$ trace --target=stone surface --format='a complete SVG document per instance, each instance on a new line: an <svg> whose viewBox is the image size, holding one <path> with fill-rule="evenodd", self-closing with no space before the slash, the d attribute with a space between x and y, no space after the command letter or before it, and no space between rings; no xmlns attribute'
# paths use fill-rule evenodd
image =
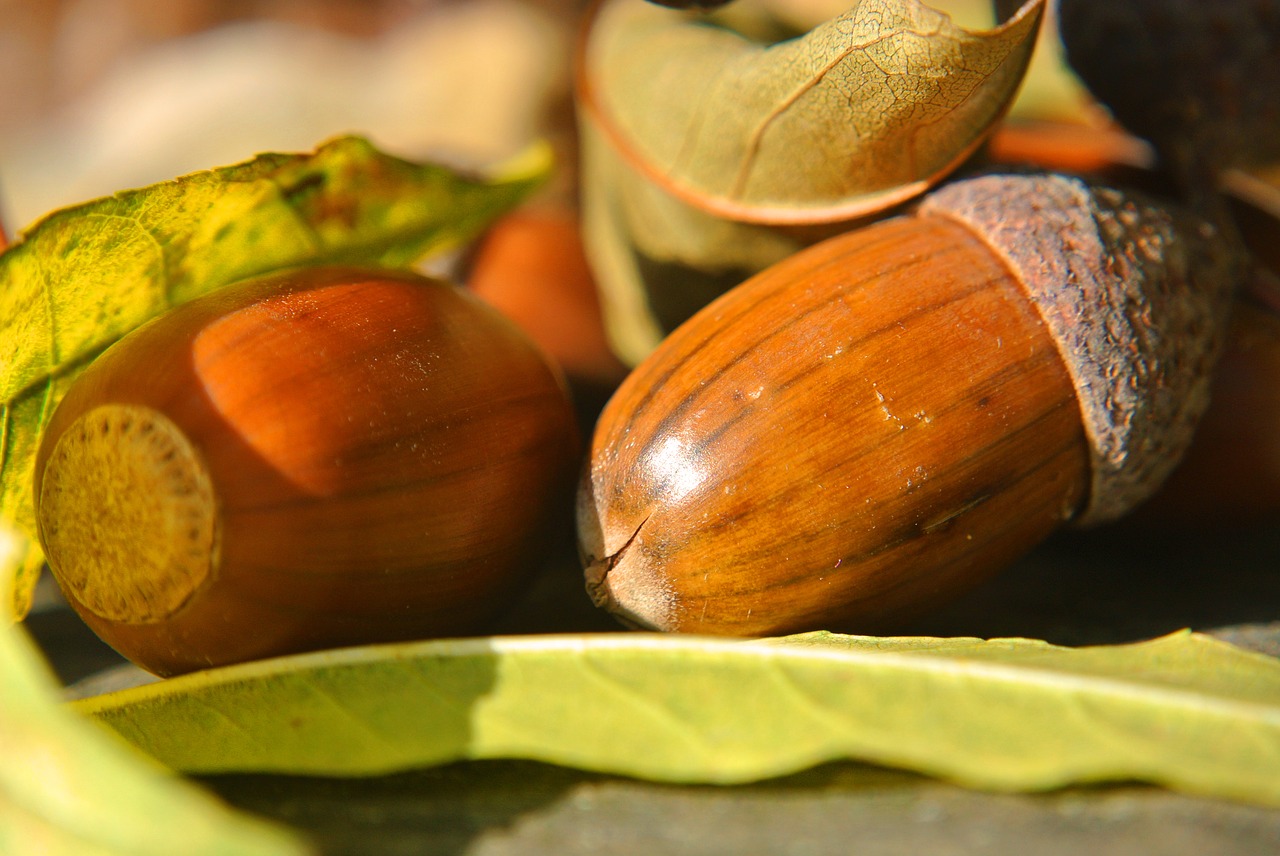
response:
<svg viewBox="0 0 1280 856"><path fill-rule="evenodd" d="M1149 788L1125 787L1069 791L1046 795L985 795L903 773L847 764L830 765L783 779L744 787L663 786L589 774L526 762L469 763L371 780L352 781L231 775L203 781L238 806L278 818L310 833L324 854L466 854L470 856L519 856L591 854L689 856L872 854L981 854L1017 856L1129 856L1133 854L1274 854L1280 844L1280 811L1193 799Z"/></svg>

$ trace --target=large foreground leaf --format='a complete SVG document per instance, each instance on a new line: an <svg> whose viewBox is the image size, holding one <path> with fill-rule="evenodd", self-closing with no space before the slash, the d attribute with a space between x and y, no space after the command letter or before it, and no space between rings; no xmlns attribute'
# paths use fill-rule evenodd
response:
<svg viewBox="0 0 1280 856"><path fill-rule="evenodd" d="M113 734L74 714L58 703L56 682L25 633L5 616L0 616L0 789L0 854L149 856L293 856L306 850L291 834L235 812L130 747ZM0 558L18 547L7 525L0 520ZM0 602L8 603L13 577L0 578ZM13 566L0 560L0 568Z"/></svg>
<svg viewBox="0 0 1280 856"><path fill-rule="evenodd" d="M35 225L0 256L0 515L33 535L31 471L41 429L68 385L98 352L134 328L172 306L244 278L289 266L331 263L406 266L425 255L450 248L474 237L494 218L517 203L546 175L549 165L546 151L536 151L498 180L471 179L439 166L415 164L385 155L360 138L340 138L307 155L265 154L243 164L199 173L55 212ZM31 543L23 555L16 593L18 614L24 614L41 560Z"/></svg>
<svg viewBox="0 0 1280 856"><path fill-rule="evenodd" d="M1107 780L1142 780L1192 792L1280 805L1280 662L1185 632L1129 646L1066 649L1027 640L886 640L818 634L769 643L650 635L503 638L348 649L213 670L79 702L75 707L107 724L166 765L188 772L261 771L348 775L371 774L459 759L525 758L670 782L741 782L783 774L832 759L851 758L912 769L981 788L1031 790Z"/></svg>

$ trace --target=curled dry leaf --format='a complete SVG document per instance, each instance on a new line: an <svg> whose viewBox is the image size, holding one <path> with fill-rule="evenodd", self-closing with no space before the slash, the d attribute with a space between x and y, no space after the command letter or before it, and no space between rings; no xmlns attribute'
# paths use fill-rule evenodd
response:
<svg viewBox="0 0 1280 856"><path fill-rule="evenodd" d="M921 193L957 166L984 140L1015 94L1029 59L1045 3L1029 0L993 30L974 32L955 25L947 15L914 0L866 0L799 37L766 46L706 17L675 14L642 0L609 0L599 4L579 51L577 74L583 129L584 226L588 251L603 293L606 322L614 347L626 362L637 362L671 329L723 291L808 243L804 228L841 223L880 213Z"/></svg>
<svg viewBox="0 0 1280 856"><path fill-rule="evenodd" d="M731 219L773 224L827 222L862 216L915 196L974 150L1006 108L1026 69L1044 0L1029 0L1007 21L988 32L970 32L954 24L949 16L914 0L867 0L797 38L765 47L729 30L671 14L639 0L615 0L600 8L582 57L581 95L585 109L626 161L687 203Z"/></svg>

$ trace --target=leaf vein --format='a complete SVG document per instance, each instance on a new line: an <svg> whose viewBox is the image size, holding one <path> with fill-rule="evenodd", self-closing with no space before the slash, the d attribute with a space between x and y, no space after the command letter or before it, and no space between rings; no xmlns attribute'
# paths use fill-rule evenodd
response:
<svg viewBox="0 0 1280 856"><path fill-rule="evenodd" d="M703 757L708 755L707 746L697 728L692 726L688 720L680 716L656 699L651 694L638 690L615 677L594 663L589 654L581 659L586 674L593 678L597 684L606 688L616 696L622 697L632 709L645 711L653 722L657 723L665 730L671 732L691 749Z"/></svg>
<svg viewBox="0 0 1280 856"><path fill-rule="evenodd" d="M394 750L398 747L399 743L394 737L390 737L381 730L374 727L367 717L361 714L348 703L335 694L325 689L316 681L306 681L304 684L311 693L326 703L344 717L357 725L360 730L375 742Z"/></svg>
<svg viewBox="0 0 1280 856"><path fill-rule="evenodd" d="M898 35L893 33L863 42L848 45L832 59L808 79L804 81L791 93L772 107L764 116L753 130L748 140L741 166L733 186L732 197L741 199L744 195L747 183L758 159L764 138L771 126L791 109L798 101L820 84L853 53L864 50ZM857 137L857 127L851 124L850 129Z"/></svg>
<svg viewBox="0 0 1280 856"><path fill-rule="evenodd" d="M221 706L214 703L200 693L192 693L189 697L192 703L205 709L238 733L264 758L271 758L271 748L264 744L255 733L253 729L242 724L235 718L223 710Z"/></svg>

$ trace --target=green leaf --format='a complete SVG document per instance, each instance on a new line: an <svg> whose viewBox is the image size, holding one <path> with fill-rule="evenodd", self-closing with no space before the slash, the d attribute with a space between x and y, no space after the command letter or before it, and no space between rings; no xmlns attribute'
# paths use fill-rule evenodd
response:
<svg viewBox="0 0 1280 856"><path fill-rule="evenodd" d="M41 429L62 394L81 369L109 344L166 309L244 278L296 265L336 263L404 267L428 254L450 249L478 235L489 222L524 198L549 172L549 149L537 146L493 180L467 178L440 166L415 164L383 154L362 138L335 139L308 155L265 154L243 164L199 173L55 212L36 224L0 256L0 516L15 522L34 541L31 487L33 458ZM16 612L24 615L40 564L34 544L25 555L16 593Z"/></svg>
<svg viewBox="0 0 1280 856"><path fill-rule="evenodd" d="M135 750L112 733L75 714L57 701L57 684L27 635L5 618L0 618L0 758L0 854L167 856L175 854L242 856L292 856L308 852L302 842L286 831L235 812ZM18 544L11 530L0 520L0 569L13 569ZM0 583L0 596L8 602L13 578L10 572Z"/></svg>
<svg viewBox="0 0 1280 856"><path fill-rule="evenodd" d="M195 774L242 770L360 776L462 759L524 758L669 782L737 783L784 774L829 760L851 758L923 772L984 789L1039 790L1086 782L1138 779L1201 794L1280 805L1280 661L1183 632L1140 645L1071 649L1025 640L892 640L822 634L765 642L632 634L432 642L325 652L212 670L78 702L76 708L101 720L168 766Z"/></svg>

